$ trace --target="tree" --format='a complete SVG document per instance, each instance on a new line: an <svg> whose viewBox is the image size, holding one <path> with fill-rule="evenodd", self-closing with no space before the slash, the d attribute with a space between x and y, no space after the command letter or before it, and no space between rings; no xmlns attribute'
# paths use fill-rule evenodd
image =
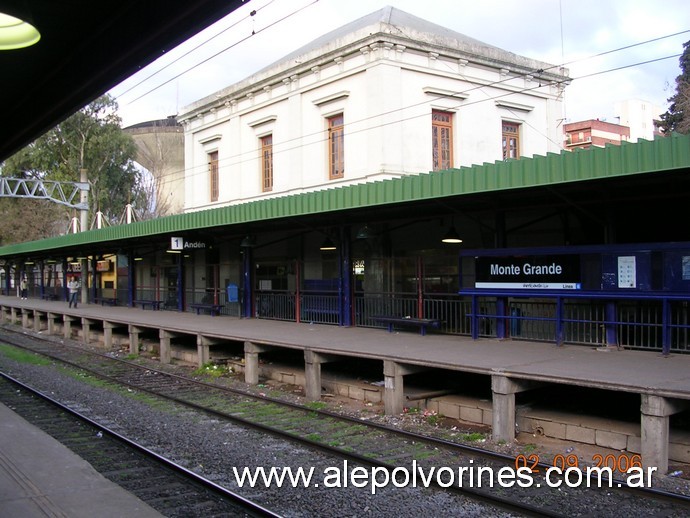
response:
<svg viewBox="0 0 690 518"><path fill-rule="evenodd" d="M2 175L10 177L30 177L58 181L79 181L81 169L86 169L89 186L89 223L93 220L96 211L101 211L109 223L117 223L129 202L136 206L146 206L145 191L139 187L140 175L133 162L136 151L136 147L131 137L121 130L116 101L107 94L90 103L9 159L2 165ZM67 208L64 228L74 213Z"/></svg>
<svg viewBox="0 0 690 518"><path fill-rule="evenodd" d="M690 41L683 44L684 51L679 59L681 73L676 79L676 93L668 99L670 106L668 111L661 115L661 121L658 126L663 132L667 134L671 132L690 133Z"/></svg>

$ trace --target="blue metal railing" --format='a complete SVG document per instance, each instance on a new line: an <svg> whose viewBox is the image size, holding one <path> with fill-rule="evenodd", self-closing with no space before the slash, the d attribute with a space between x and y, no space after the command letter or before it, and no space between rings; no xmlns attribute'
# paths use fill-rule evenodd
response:
<svg viewBox="0 0 690 518"><path fill-rule="evenodd" d="M560 345L566 342L593 345L614 345L638 349L661 350L665 355L671 351L687 352L690 333L690 295L649 292L645 293L610 293L590 292L556 293L544 291L530 293L509 291L465 290L471 301L471 310L467 316L470 320L471 337L476 338L482 336L481 321L489 318L497 329L496 336L503 337L510 328L513 338L552 341ZM606 305L613 305L615 311L608 317ZM486 306L490 303L497 304L494 310L488 311ZM503 312L497 301L506 301L508 306L503 302Z"/></svg>

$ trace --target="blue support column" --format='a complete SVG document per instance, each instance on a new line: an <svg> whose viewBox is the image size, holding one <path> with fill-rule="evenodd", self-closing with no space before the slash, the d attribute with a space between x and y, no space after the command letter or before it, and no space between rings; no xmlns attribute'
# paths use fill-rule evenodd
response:
<svg viewBox="0 0 690 518"><path fill-rule="evenodd" d="M352 271L349 228L341 229L341 245L339 248L340 268L339 299L339 324L342 326L352 326Z"/></svg>
<svg viewBox="0 0 690 518"><path fill-rule="evenodd" d="M671 319L670 304L668 299L664 298L662 301L662 352L663 356L667 356L670 354L671 342L671 331L670 327Z"/></svg>
<svg viewBox="0 0 690 518"><path fill-rule="evenodd" d="M479 320L478 311L479 307L477 297L476 295L472 295L471 300L471 312L472 314L470 322L471 322L471 334L473 339L477 341L479 332L478 325Z"/></svg>
<svg viewBox="0 0 690 518"><path fill-rule="evenodd" d="M507 299L503 297L497 297L496 304L496 336L498 339L502 339L506 338L506 321L505 317L506 315Z"/></svg>
<svg viewBox="0 0 690 518"><path fill-rule="evenodd" d="M132 251L127 252L128 270L128 289L127 304L130 308L134 306L133 302L134 298L135 280L134 255Z"/></svg>
<svg viewBox="0 0 690 518"><path fill-rule="evenodd" d="M40 286L39 284L40 291L40 295L41 299L43 299L45 295L45 266L43 262L41 262L39 267L40 275Z"/></svg>
<svg viewBox="0 0 690 518"><path fill-rule="evenodd" d="M615 301L606 301L605 306L605 325L606 345L612 347L618 347L617 328L617 307Z"/></svg>
<svg viewBox="0 0 690 518"><path fill-rule="evenodd" d="M63 295L62 300L66 301L69 300L69 294L67 286L67 279L68 277L67 272L67 268L68 264L66 259L67 258L63 259L62 268L63 280L62 284L63 290Z"/></svg>
<svg viewBox="0 0 690 518"><path fill-rule="evenodd" d="M94 301L97 295L97 256L92 256L91 263L91 270L92 274L90 294L90 301Z"/></svg>
<svg viewBox="0 0 690 518"><path fill-rule="evenodd" d="M562 297L556 297L556 336L555 338L557 346L562 346L564 338L563 321L563 302Z"/></svg>
<svg viewBox="0 0 690 518"><path fill-rule="evenodd" d="M253 318L252 310L253 306L252 302L253 298L253 283L252 268L253 264L251 247L243 247L243 292L242 296L244 315L245 318Z"/></svg>
<svg viewBox="0 0 690 518"><path fill-rule="evenodd" d="M178 311L184 311L184 286L183 279L184 281L183 262L183 254L175 254L178 258L177 262L178 266L177 271L177 281L178 303Z"/></svg>

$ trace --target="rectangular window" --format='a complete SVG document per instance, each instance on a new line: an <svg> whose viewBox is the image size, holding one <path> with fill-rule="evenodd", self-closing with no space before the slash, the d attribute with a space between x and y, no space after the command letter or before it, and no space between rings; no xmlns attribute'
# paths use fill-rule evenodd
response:
<svg viewBox="0 0 690 518"><path fill-rule="evenodd" d="M272 144L272 135L268 135L260 138L261 148L261 159L262 181L262 188L264 192L272 191L273 187L273 167Z"/></svg>
<svg viewBox="0 0 690 518"><path fill-rule="evenodd" d="M453 137L452 133L453 113L434 110L432 112L432 137L433 169L435 171L449 169L453 167L453 156L452 147Z"/></svg>
<svg viewBox="0 0 690 518"><path fill-rule="evenodd" d="M344 178L344 118L342 114L327 118L328 126L328 141L329 163L329 178L332 179Z"/></svg>
<svg viewBox="0 0 690 518"><path fill-rule="evenodd" d="M210 201L214 202L218 201L219 193L219 174L218 153L219 152L215 151L208 154L209 173L210 183Z"/></svg>
<svg viewBox="0 0 690 518"><path fill-rule="evenodd" d="M519 130L520 124L508 122L502 122L502 139L503 161L512 158L519 158L520 154L519 149Z"/></svg>

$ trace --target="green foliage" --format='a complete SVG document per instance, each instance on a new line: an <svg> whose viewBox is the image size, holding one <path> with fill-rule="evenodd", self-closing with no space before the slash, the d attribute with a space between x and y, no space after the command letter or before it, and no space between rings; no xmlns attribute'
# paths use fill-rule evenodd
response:
<svg viewBox="0 0 690 518"><path fill-rule="evenodd" d="M40 365L50 365L51 361L49 359L31 352L26 351L6 344L0 344L0 354L7 358L20 363Z"/></svg>
<svg viewBox="0 0 690 518"><path fill-rule="evenodd" d="M214 378L217 378L229 373L230 372L227 367L218 366L218 365L210 363L206 363L192 373L197 376L206 376Z"/></svg>
<svg viewBox="0 0 690 518"><path fill-rule="evenodd" d="M668 99L670 106L668 111L661 115L661 122L658 127L665 133L676 132L686 134L690 132L690 41L683 44L684 50L679 60L681 73L676 79L676 93Z"/></svg>
<svg viewBox="0 0 690 518"><path fill-rule="evenodd" d="M313 410L322 410L328 407L328 404L324 402L316 401L311 401L313 402L308 402L305 404L305 408L306 407Z"/></svg>
<svg viewBox="0 0 690 518"><path fill-rule="evenodd" d="M81 170L85 169L90 188L89 197L89 222L93 221L95 213L100 210L111 224L119 221L128 202L136 206L146 206L148 202L139 172L134 165L136 146L132 138L122 131L117 113L117 103L107 94L93 101L8 159L1 166L1 174L6 177L36 178L54 181L80 181ZM29 225L42 229L38 236L22 234L18 236L3 229L8 220L4 217L5 225L0 222L0 238L4 244L41 238L47 232L53 235L66 230L69 219L77 213L62 206L51 211L50 221L62 220L62 227L57 233L55 228L48 228L40 221L28 218ZM12 199L13 204L5 204L5 211L17 211L10 221L19 221L23 216L18 209L36 200ZM30 214L37 216L43 211L34 207Z"/></svg>
<svg viewBox="0 0 690 518"><path fill-rule="evenodd" d="M471 442L479 442L484 440L485 439L485 435L481 433L477 432L473 432L471 433L467 433L460 436L460 439L464 441Z"/></svg>

